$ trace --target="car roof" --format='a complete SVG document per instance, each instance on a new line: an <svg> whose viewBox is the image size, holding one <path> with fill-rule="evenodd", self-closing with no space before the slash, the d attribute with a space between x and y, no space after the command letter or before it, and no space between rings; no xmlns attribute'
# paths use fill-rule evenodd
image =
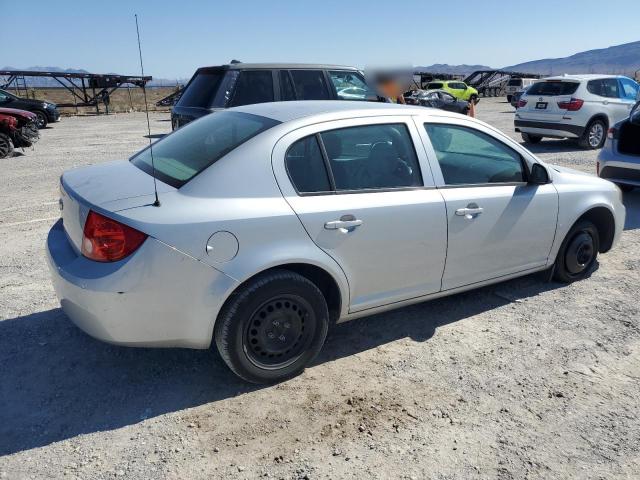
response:
<svg viewBox="0 0 640 480"><path fill-rule="evenodd" d="M201 67L197 70L214 69L234 70L255 69L330 69L345 70L358 71L357 67L350 66L327 64L315 64L293 63L235 63L231 64L203 67Z"/></svg>
<svg viewBox="0 0 640 480"><path fill-rule="evenodd" d="M382 115L401 115L424 114L428 112L433 115L440 115L440 111L418 106L402 105L390 103L340 100L305 100L301 101L272 102L248 105L229 109L229 111L237 111L270 118L284 123L290 121L307 117L336 114L336 118L373 116Z"/></svg>
<svg viewBox="0 0 640 480"><path fill-rule="evenodd" d="M579 81L584 80L589 80L607 78L619 78L624 76L619 75L599 74L566 74L562 75L542 78L541 81L554 80L575 80Z"/></svg>

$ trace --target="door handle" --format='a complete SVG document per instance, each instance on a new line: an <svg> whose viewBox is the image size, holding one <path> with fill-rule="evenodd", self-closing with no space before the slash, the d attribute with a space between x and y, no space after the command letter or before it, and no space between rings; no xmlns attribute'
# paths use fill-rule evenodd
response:
<svg viewBox="0 0 640 480"><path fill-rule="evenodd" d="M475 217L483 212L483 207L473 206L469 206L464 208L457 209L455 212L456 215L465 217L469 219L475 218Z"/></svg>
<svg viewBox="0 0 640 480"><path fill-rule="evenodd" d="M346 233L352 231L357 227L363 224L363 220L357 219L352 215L343 215L339 220L329 221L324 224L324 228L328 230L340 230Z"/></svg>

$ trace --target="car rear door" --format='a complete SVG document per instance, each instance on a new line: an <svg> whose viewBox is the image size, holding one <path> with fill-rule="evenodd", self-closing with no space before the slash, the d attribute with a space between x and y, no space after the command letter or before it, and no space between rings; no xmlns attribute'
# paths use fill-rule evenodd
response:
<svg viewBox="0 0 640 480"><path fill-rule="evenodd" d="M389 116L333 121L297 129L279 140L273 151L272 161L275 175L284 197L298 216L312 241L335 260L345 272L350 288L350 311L355 312L440 291L446 251L446 213L443 199L435 187L423 147L414 148L421 141L409 116Z"/></svg>
<svg viewBox="0 0 640 480"><path fill-rule="evenodd" d="M428 120L420 125L434 173L436 183L446 202L448 222L448 244L446 264L442 284L443 291L538 268L546 265L555 234L558 206L558 195L553 185L531 185L526 182L528 171L527 163L515 145L509 145L495 135L491 130L463 120L441 118Z"/></svg>

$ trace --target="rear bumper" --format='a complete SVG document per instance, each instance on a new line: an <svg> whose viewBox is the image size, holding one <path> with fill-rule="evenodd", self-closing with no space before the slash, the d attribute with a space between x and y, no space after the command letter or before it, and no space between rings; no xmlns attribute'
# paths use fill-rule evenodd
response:
<svg viewBox="0 0 640 480"><path fill-rule="evenodd" d="M50 230L47 240L47 257L54 288L64 311L76 325L90 335L105 342L130 346L142 346L208 348L211 342L214 322L224 300L237 282L211 267L183 254L151 237L146 240L138 251L123 261L110 263L95 262L77 254L70 244L60 219Z"/></svg>
<svg viewBox="0 0 640 480"><path fill-rule="evenodd" d="M584 131L585 127L578 125L567 124L563 123L522 120L517 119L513 121L516 131L520 132L536 134L545 136L549 136L565 138L577 138L581 137Z"/></svg>

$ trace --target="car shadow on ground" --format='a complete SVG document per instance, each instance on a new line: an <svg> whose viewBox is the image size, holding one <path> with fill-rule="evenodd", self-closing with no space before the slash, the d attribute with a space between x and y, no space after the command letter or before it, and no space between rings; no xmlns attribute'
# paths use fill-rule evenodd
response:
<svg viewBox="0 0 640 480"><path fill-rule="evenodd" d="M157 349L117 347L94 340L75 327L59 308L0 321L0 456L39 447L83 434L116 429L167 413L218 401L266 387L246 384L232 374L213 350ZM561 284L544 282L541 273L474 291L432 301L338 325L333 328L315 365L353 355L402 338L408 337L420 342L430 339L437 328L510 303L521 298L530 297L561 286Z"/></svg>
<svg viewBox="0 0 640 480"><path fill-rule="evenodd" d="M625 230L640 229L640 188L636 188L634 191L623 193L623 202L626 208Z"/></svg>

